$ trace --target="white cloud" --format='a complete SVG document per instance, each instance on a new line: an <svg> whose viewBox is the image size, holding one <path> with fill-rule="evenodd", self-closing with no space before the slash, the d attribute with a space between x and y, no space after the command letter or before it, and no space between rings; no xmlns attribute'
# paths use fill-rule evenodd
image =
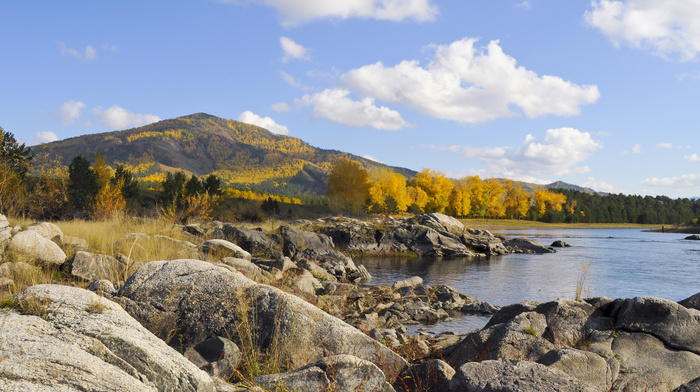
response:
<svg viewBox="0 0 700 392"><path fill-rule="evenodd" d="M585 19L591 25L597 28L617 46L623 43L639 49L648 50L659 56L666 58L678 56L680 60L685 61L694 59L700 50L700 0L668 0L660 1L638 0L613 1L608 0L593 0L591 9L585 13Z"/></svg>
<svg viewBox="0 0 700 392"><path fill-rule="evenodd" d="M448 151L474 158L487 165L494 176L502 176L510 178L518 178L538 176L555 176L569 174L579 174L589 172L590 168L586 166L576 166L584 161L590 156L590 152L603 147L601 143L592 139L590 133L571 128L548 129L543 140L537 140L533 135L527 135L523 143L518 147L489 147L475 148L468 146L457 146L443 147L427 146L430 148L441 151Z"/></svg>
<svg viewBox="0 0 700 392"><path fill-rule="evenodd" d="M672 150L674 147L672 143L658 143L657 146L658 147L663 149Z"/></svg>
<svg viewBox="0 0 700 392"><path fill-rule="evenodd" d="M362 157L369 160L380 163L384 163L377 159L367 154L366 154L362 156Z"/></svg>
<svg viewBox="0 0 700 392"><path fill-rule="evenodd" d="M72 48L68 48L63 42L58 42L60 52L62 56L70 56L88 62L92 61L97 59L96 52L95 48L90 45L86 46L84 53Z"/></svg>
<svg viewBox="0 0 700 392"><path fill-rule="evenodd" d="M540 77L534 72L517 65L515 59L505 54L497 41L491 41L486 48L475 48L476 39L465 38L448 45L434 46L435 54L431 62L424 68L416 61L404 61L393 67L387 67L380 62L353 70L340 77L343 82L360 95L407 106L436 118L455 121L466 124L481 123L503 117L514 117L519 115L511 109L516 106L527 116L532 118L550 114L559 115L575 115L580 113L580 106L596 102L600 95L597 86L591 85L578 86L559 77L546 75Z"/></svg>
<svg viewBox="0 0 700 392"><path fill-rule="evenodd" d="M225 3L239 4L244 3L254 3L263 4L275 8L278 12L283 25L290 27L300 25L314 20L325 19L346 19L355 18L400 21L410 19L421 22L435 20L439 12L438 7L432 4L430 0L300 0L219 0Z"/></svg>
<svg viewBox="0 0 700 392"><path fill-rule="evenodd" d="M531 9L532 7L531 3L528 1L523 1L515 4L515 7L520 8L527 9Z"/></svg>
<svg viewBox="0 0 700 392"><path fill-rule="evenodd" d="M700 175L692 174L688 175L683 175L674 177L658 178L654 177L652 178L648 178L643 181L643 184L648 185L660 187L696 187L700 186Z"/></svg>
<svg viewBox="0 0 700 392"><path fill-rule="evenodd" d="M56 114L56 116L60 121L62 125L66 126L71 125L80 120L82 113L86 106L83 102L71 100L64 103L60 108Z"/></svg>
<svg viewBox="0 0 700 392"><path fill-rule="evenodd" d="M272 110L273 110L278 113L280 113L289 112L291 109L289 104L285 102L280 102L271 105Z"/></svg>
<svg viewBox="0 0 700 392"><path fill-rule="evenodd" d="M139 114L133 113L119 106L115 105L105 110L100 107L93 109L92 114L100 120L100 123L103 127L115 129L124 129L141 126L153 123L162 120L158 116L150 114Z"/></svg>
<svg viewBox="0 0 700 392"><path fill-rule="evenodd" d="M694 162L700 162L700 156L697 155L699 154L691 154L693 155L685 156L684 155L684 159L687 161Z"/></svg>
<svg viewBox="0 0 700 392"><path fill-rule="evenodd" d="M587 181L582 184L583 188L584 187L590 188L598 192L617 193L622 193L613 185L603 181L597 180L593 177L588 177Z"/></svg>
<svg viewBox="0 0 700 392"><path fill-rule="evenodd" d="M249 111L245 111L238 116L238 121L254 125L268 130L273 133L283 135L288 135L289 131L287 127L279 124L275 122L272 118L268 117L262 117Z"/></svg>
<svg viewBox="0 0 700 392"><path fill-rule="evenodd" d="M351 93L347 90L339 89L327 89L322 92L304 96L297 102L304 106L313 106L312 115L317 118L324 118L344 125L356 127L372 127L377 129L394 131L411 125L404 120L398 112L383 106L378 108L374 103L374 99L366 98L356 102L347 96Z"/></svg>
<svg viewBox="0 0 700 392"><path fill-rule="evenodd" d="M37 132L35 133L35 137L39 142L40 143L47 143L59 140L57 136L54 132Z"/></svg>
<svg viewBox="0 0 700 392"><path fill-rule="evenodd" d="M642 146L641 144L635 144L632 149L633 153L638 154L639 154L643 153Z"/></svg>
<svg viewBox="0 0 700 392"><path fill-rule="evenodd" d="M281 62L285 63L291 60L297 59L304 60L310 60L309 55L309 49L302 46L298 44L290 38L286 37L280 37L280 44L284 52L284 55Z"/></svg>

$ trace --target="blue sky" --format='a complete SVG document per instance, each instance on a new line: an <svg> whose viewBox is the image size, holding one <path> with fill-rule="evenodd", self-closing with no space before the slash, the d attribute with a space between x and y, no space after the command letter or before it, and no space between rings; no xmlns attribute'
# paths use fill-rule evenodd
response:
<svg viewBox="0 0 700 392"><path fill-rule="evenodd" d="M700 197L700 0L624 1L497 0L493 1L387 0L263 0L71 1L0 0L0 54L3 58L0 75L0 126L28 144L133 127L156 121L201 112L255 124L302 139L315 146L345 151L393 165L419 170L428 166L455 178L471 175L508 178L543 183L560 180L608 192L679 197Z"/></svg>

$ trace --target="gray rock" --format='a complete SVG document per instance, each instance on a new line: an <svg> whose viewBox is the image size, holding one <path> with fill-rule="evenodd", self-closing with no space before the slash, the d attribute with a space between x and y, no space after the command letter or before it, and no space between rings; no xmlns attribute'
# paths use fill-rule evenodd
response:
<svg viewBox="0 0 700 392"><path fill-rule="evenodd" d="M62 265L66 260L66 256L62 249L55 243L50 240L43 237L35 231L27 230L15 234L10 240L7 251L13 253L17 261L36 261L42 264L51 265Z"/></svg>
<svg viewBox="0 0 700 392"><path fill-rule="evenodd" d="M60 228L52 223L46 222L37 223L31 224L26 227L27 230L35 231L43 237L57 243L58 244L62 244L64 235Z"/></svg>
<svg viewBox="0 0 700 392"><path fill-rule="evenodd" d="M264 271L258 266L254 264L250 261L246 259L236 258L231 257L227 257L220 260L218 262L227 265L233 268L233 270L239 272L243 274L250 279L251 279L259 283L269 284L271 280L268 274Z"/></svg>
<svg viewBox="0 0 700 392"><path fill-rule="evenodd" d="M538 362L551 368L559 370L601 392L606 392L610 390L614 381L617 377L617 372L610 368L607 362L601 355L586 351L569 348L564 348L551 351L541 358Z"/></svg>
<svg viewBox="0 0 700 392"><path fill-rule="evenodd" d="M324 269L309 260L303 259L297 263L298 267L306 269L315 277L320 280L324 282L337 282L337 278Z"/></svg>
<svg viewBox="0 0 700 392"><path fill-rule="evenodd" d="M700 310L700 293L698 293L694 295L683 300L678 302L681 305L687 308L691 308L696 310Z"/></svg>
<svg viewBox="0 0 700 392"><path fill-rule="evenodd" d="M695 235L688 236L683 239L687 240L700 240L700 235L695 234Z"/></svg>
<svg viewBox="0 0 700 392"><path fill-rule="evenodd" d="M252 260L251 254L232 242L221 239L213 239L204 242L201 246L205 257L209 260L216 261L226 257L232 257L241 259Z"/></svg>
<svg viewBox="0 0 700 392"><path fill-rule="evenodd" d="M235 243L255 255L265 257L270 256L275 252L270 252L274 249L278 247L278 244L270 238L266 236L262 230L257 230L240 227L236 227L227 223L222 226L222 234L225 239Z"/></svg>
<svg viewBox="0 0 700 392"><path fill-rule="evenodd" d="M700 356L686 351L679 351L667 348L662 341L648 334L642 333L634 333L618 332L618 337L613 340L612 348L620 362L620 373L613 386L614 390L645 391L667 391L672 390L697 378L700 373Z"/></svg>
<svg viewBox="0 0 700 392"><path fill-rule="evenodd" d="M393 386L397 392L410 392L414 391L431 392L444 392L450 390L450 382L455 374L455 370L442 360L437 359L433 359L409 367L398 377Z"/></svg>
<svg viewBox="0 0 700 392"><path fill-rule="evenodd" d="M254 382L266 390L282 389L315 392L313 391L324 392L330 390L337 392L372 391L381 392L391 392L395 391L387 382L384 374L374 363L349 355L338 355L323 358L318 361L291 372L257 377Z"/></svg>
<svg viewBox="0 0 700 392"><path fill-rule="evenodd" d="M392 288L396 290L401 288L408 287L414 288L422 285L423 281L423 279L417 276L415 276L410 278L403 280L395 282L392 284Z"/></svg>
<svg viewBox="0 0 700 392"><path fill-rule="evenodd" d="M14 285L14 281L11 279L4 276L0 276L0 292L5 291L10 291L13 289Z"/></svg>
<svg viewBox="0 0 700 392"><path fill-rule="evenodd" d="M85 251L85 252L89 251L89 247L88 242L84 239L77 237L71 236L67 236L63 235L63 245L71 248L76 251Z"/></svg>
<svg viewBox="0 0 700 392"><path fill-rule="evenodd" d="M670 347L679 350L685 350L700 354L700 311L693 309L689 309L675 302L665 299L650 297L637 297L629 299L615 301L615 306L617 319L616 328L631 332L642 332L654 335Z"/></svg>
<svg viewBox="0 0 700 392"><path fill-rule="evenodd" d="M293 268L284 272L284 275L282 280L286 286L292 289L292 292L299 292L314 295L319 291L323 290L321 282L317 279L307 270L298 268Z"/></svg>
<svg viewBox="0 0 700 392"><path fill-rule="evenodd" d="M9 222L5 215L1 214L0 215L0 230L4 229L9 227Z"/></svg>
<svg viewBox="0 0 700 392"><path fill-rule="evenodd" d="M568 243L560 240L556 240L549 246L554 247L570 247L572 246Z"/></svg>
<svg viewBox="0 0 700 392"><path fill-rule="evenodd" d="M103 279L104 280L98 280L91 283L87 288L87 290L91 291L100 295L104 295L109 298L115 295L117 291L111 281Z"/></svg>
<svg viewBox="0 0 700 392"><path fill-rule="evenodd" d="M111 256L78 251L71 261L71 274L76 277L89 281L103 280L103 279L115 282L125 281L125 265L120 262L115 258Z"/></svg>
<svg viewBox="0 0 700 392"><path fill-rule="evenodd" d="M440 232L445 232L458 237L464 234L465 228L463 224L458 220L452 217L439 213L432 213L428 214L417 215L414 219L422 224Z"/></svg>
<svg viewBox="0 0 700 392"><path fill-rule="evenodd" d="M211 375L225 379L232 379L236 374L236 369L240 364L243 359L243 355L239 347L233 342L223 337L213 337L202 342L192 348L204 362L201 366L198 364L199 368L206 371Z"/></svg>
<svg viewBox="0 0 700 392"><path fill-rule="evenodd" d="M451 381L451 391L490 392L594 392L594 389L558 370L549 368L541 364L527 361L509 360L500 361L488 360L488 361L468 363L459 368Z"/></svg>
<svg viewBox="0 0 700 392"><path fill-rule="evenodd" d="M175 329L184 341L194 346L212 336L230 336L245 352L246 348L241 343L240 334L256 336L254 349L260 349L263 353L274 349L282 363L289 363L293 368L308 364L327 355L350 354L372 362L397 374L406 364L405 360L348 324L326 313L295 296L269 286L258 284L240 274L206 262L195 260L152 261L134 273L120 290L120 295L128 299L126 307L130 314L173 344L177 344L180 338L171 334ZM241 330L242 320L246 327Z"/></svg>
<svg viewBox="0 0 700 392"><path fill-rule="evenodd" d="M700 391L700 377L683 385L673 390L673 392L695 392Z"/></svg>
<svg viewBox="0 0 700 392"><path fill-rule="evenodd" d="M13 310L0 313L0 321L14 328L0 328L0 354L5 360L0 362L0 390L18 390L23 387L33 390L69 390L108 391L213 391L212 379L148 331L132 318L117 304L92 292L78 288L54 285L37 285L29 288L18 294L17 299L19 303L42 303L45 308L39 314L45 318L18 314Z"/></svg>
<svg viewBox="0 0 700 392"><path fill-rule="evenodd" d="M24 262L10 262L0 265L0 275L8 278L26 281L38 276L41 271L37 268Z"/></svg>
<svg viewBox="0 0 700 392"><path fill-rule="evenodd" d="M546 247L535 241L525 237L516 237L505 241L504 244L507 248L512 249L512 252L519 253L534 253L538 254L547 253L556 253L553 249Z"/></svg>
<svg viewBox="0 0 700 392"><path fill-rule="evenodd" d="M461 242L471 249L475 251L489 255L502 255L510 253L504 245L502 239L493 236L487 231L476 233L466 233L460 237Z"/></svg>
<svg viewBox="0 0 700 392"><path fill-rule="evenodd" d="M5 250L9 243L10 239L12 236L12 231L11 229L6 227L7 228L0 228L0 258L2 258L5 252Z"/></svg>

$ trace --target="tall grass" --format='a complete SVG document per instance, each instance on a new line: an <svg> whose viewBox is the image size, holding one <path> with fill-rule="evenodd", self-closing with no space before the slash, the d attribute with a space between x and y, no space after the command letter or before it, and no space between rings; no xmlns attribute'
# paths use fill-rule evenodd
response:
<svg viewBox="0 0 700 392"><path fill-rule="evenodd" d="M575 300L580 302L585 283L591 267L591 263L583 263L580 267L579 274L577 280L575 295Z"/></svg>

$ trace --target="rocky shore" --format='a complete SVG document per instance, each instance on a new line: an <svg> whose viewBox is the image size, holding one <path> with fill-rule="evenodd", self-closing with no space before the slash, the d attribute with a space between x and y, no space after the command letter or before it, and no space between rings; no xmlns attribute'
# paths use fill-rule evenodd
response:
<svg viewBox="0 0 700 392"><path fill-rule="evenodd" d="M526 301L501 308L472 298L448 286L426 286L419 276L387 286L368 285L369 273L349 255L368 254L411 254L426 257L484 257L514 253L550 253L554 250L526 239L505 239L481 230L465 229L459 221L437 213L405 219L368 222L345 218L292 222L272 232L216 222L182 227L189 241L133 233L119 240L132 250L147 240L160 243L172 252L171 260L144 262L124 254L105 255L91 253L86 241L64 235L54 224L44 223L12 228L0 214L0 291L9 291L19 278L51 267L78 284L41 284L31 286L0 303L0 390L5 391L595 391L700 391L700 293L679 303L649 296L625 299L595 298L578 301L562 299L544 303ZM408 335L406 324L439 322L455 312L492 315L486 327L465 335Z"/></svg>

